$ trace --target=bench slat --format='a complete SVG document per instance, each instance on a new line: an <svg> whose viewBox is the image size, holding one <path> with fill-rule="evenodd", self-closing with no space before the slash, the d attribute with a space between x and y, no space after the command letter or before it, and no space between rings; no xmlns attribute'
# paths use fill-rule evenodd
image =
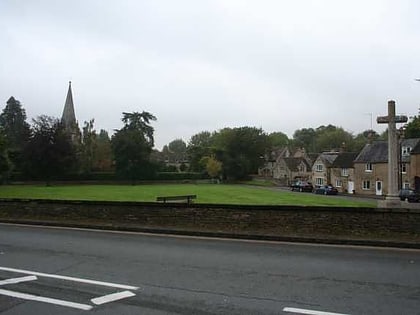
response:
<svg viewBox="0 0 420 315"><path fill-rule="evenodd" d="M156 199L156 201L163 201L165 204L167 200L168 201L173 201L177 200L182 201L180 200L185 200L189 203L193 200L191 199L196 199L196 195L183 195L179 196L158 196Z"/></svg>

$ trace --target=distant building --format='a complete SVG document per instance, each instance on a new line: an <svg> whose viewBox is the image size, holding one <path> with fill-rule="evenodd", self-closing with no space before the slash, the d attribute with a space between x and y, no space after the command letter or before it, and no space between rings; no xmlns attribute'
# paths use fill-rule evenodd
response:
<svg viewBox="0 0 420 315"><path fill-rule="evenodd" d="M81 141L81 135L77 120L76 119L73 100L71 85L71 81L69 81L69 86L67 95L65 103L61 120L62 124L63 124L67 134L70 136L71 140L74 144L79 144Z"/></svg>
<svg viewBox="0 0 420 315"><path fill-rule="evenodd" d="M355 177L356 184L355 189L356 193L367 194L386 195L388 186L388 145L387 141L375 141L366 145L354 161ZM419 145L420 137L413 139L403 139L400 145L399 178L399 185L403 188L415 188L415 179L418 175L417 171L418 163L415 149ZM411 163L412 158L414 163Z"/></svg>

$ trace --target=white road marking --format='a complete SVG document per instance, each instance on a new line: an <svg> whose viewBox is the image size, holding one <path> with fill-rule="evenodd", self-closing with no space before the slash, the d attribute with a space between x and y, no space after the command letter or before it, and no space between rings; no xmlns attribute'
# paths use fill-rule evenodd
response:
<svg viewBox="0 0 420 315"><path fill-rule="evenodd" d="M87 311L92 309L94 307L90 305L77 303L68 301L50 298L39 296L23 293L0 289L0 294L8 296L27 300L34 301L42 302L52 304L69 307Z"/></svg>
<svg viewBox="0 0 420 315"><path fill-rule="evenodd" d="M301 314L314 315L347 315L349 314L336 313L320 311L311 310L305 309L294 308L288 307L283 308L283 311L286 312Z"/></svg>
<svg viewBox="0 0 420 315"><path fill-rule="evenodd" d="M57 279L77 282L90 284L110 287L123 289L130 290L136 290L139 288L138 287L126 285L107 282L98 281L94 280L78 278L66 276L36 272L32 271L18 269L5 267L0 267L0 270L13 272L27 274L41 277L45 277Z"/></svg>
<svg viewBox="0 0 420 315"><path fill-rule="evenodd" d="M7 279L0 281L0 286L10 284L14 284L22 282L38 280L36 276L24 276L26 277L13 278Z"/></svg>
<svg viewBox="0 0 420 315"><path fill-rule="evenodd" d="M97 305L99 305L111 302L125 298L135 296L135 294L130 291L121 291L123 292L119 292L103 296L91 299L91 302Z"/></svg>

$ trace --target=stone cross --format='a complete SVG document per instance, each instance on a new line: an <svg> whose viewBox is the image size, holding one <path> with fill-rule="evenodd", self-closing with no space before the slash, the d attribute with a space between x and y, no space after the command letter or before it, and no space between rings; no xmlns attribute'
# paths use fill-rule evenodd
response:
<svg viewBox="0 0 420 315"><path fill-rule="evenodd" d="M398 163L399 150L397 130L396 127L396 123L404 123L408 121L407 116L397 116L395 113L395 101L391 100L388 103L388 116L383 116L377 117L377 124L388 124L388 193L385 200L399 200L398 193L398 181L400 169Z"/></svg>

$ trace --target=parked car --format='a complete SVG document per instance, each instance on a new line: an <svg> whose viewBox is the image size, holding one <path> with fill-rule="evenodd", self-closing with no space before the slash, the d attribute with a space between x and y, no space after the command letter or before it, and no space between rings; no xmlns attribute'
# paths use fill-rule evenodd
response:
<svg viewBox="0 0 420 315"><path fill-rule="evenodd" d="M420 193L412 189L401 189L399 192L399 196L401 201L405 201L406 200L409 202L420 202Z"/></svg>
<svg viewBox="0 0 420 315"><path fill-rule="evenodd" d="M336 188L331 185L326 185L318 187L315 190L315 194L333 195L337 195L338 191L337 188Z"/></svg>
<svg viewBox="0 0 420 315"><path fill-rule="evenodd" d="M312 192L314 188L312 184L310 182L302 181L298 181L291 185L291 189L292 191L296 190L302 192Z"/></svg>

